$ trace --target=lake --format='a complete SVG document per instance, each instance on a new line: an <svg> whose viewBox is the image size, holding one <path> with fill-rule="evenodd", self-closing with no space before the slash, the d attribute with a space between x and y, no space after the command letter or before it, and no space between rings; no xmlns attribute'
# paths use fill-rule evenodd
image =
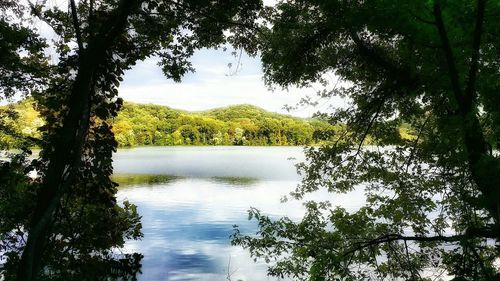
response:
<svg viewBox="0 0 500 281"><path fill-rule="evenodd" d="M285 215L293 219L298 219L305 213L301 203L293 200L286 203L280 203L280 199L296 187L300 180L293 164L305 160L301 147L184 147L149 147L119 150L114 156L115 178L121 184L118 194L118 201L128 200L137 205L142 219L144 238L139 241L128 241L125 248L127 252L141 252L144 256L140 280L275 280L266 276L266 264L259 261L255 263L245 250L239 247L231 246L229 237L233 231L233 225L238 225L243 233L250 234L257 230L256 222L248 220L247 210L251 207L256 207L264 213L277 218ZM318 192L311 197L321 200L329 200L336 204L340 204L349 209L360 205L363 196L333 196L325 192Z"/></svg>

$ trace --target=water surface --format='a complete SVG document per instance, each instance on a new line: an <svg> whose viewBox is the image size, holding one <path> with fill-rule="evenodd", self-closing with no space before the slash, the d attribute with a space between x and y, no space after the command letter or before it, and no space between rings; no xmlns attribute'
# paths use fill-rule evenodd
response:
<svg viewBox="0 0 500 281"><path fill-rule="evenodd" d="M243 233L254 233L257 229L255 222L247 220L249 207L259 208L264 213L275 217L288 216L298 220L305 210L300 202L292 201L280 204L280 199L294 188L300 180L293 164L304 160L302 149L297 147L157 147L120 150L114 155L115 178L121 185L118 195L119 200L128 200L137 205L142 218L144 238L140 241L129 241L126 245L127 251L137 251L144 255L141 280L229 280L275 280L266 276L266 265L261 262L254 263L245 250L230 245L229 237L232 233L233 225L239 225ZM328 194L320 192L314 195L315 199L332 201L349 208L359 205L359 199L333 198Z"/></svg>

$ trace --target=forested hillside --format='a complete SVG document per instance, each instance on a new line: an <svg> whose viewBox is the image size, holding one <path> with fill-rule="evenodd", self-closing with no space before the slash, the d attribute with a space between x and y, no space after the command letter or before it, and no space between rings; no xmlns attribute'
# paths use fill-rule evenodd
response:
<svg viewBox="0 0 500 281"><path fill-rule="evenodd" d="M190 112L173 109L165 106L136 104L125 102L122 110L112 121L115 137L121 147L129 147L147 145L261 145L304 145L319 144L330 140L342 128L317 119L303 119L281 114L272 113L251 105L237 105L200 112ZM36 129L43 124L37 113L32 107L29 101L23 101L10 106L12 112L18 115L17 121L10 121L16 132L0 133L0 143L10 148L16 147L16 138L12 134L20 134L26 136L40 137ZM9 107L4 107L0 109L5 113Z"/></svg>
<svg viewBox="0 0 500 281"><path fill-rule="evenodd" d="M32 102L28 101L24 101L6 106L0 106L0 149L18 148L25 137L30 137L40 139L41 137L38 128L42 126L44 123L43 119L39 116L38 112L33 108Z"/></svg>

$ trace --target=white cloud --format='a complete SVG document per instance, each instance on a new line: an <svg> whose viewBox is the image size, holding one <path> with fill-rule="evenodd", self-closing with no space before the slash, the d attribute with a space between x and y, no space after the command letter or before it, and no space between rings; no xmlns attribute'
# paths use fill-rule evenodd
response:
<svg viewBox="0 0 500 281"><path fill-rule="evenodd" d="M312 88L281 90L270 91L264 84L262 76L261 64L259 59L243 55L241 59L241 66L235 75L230 75L232 70L227 67L228 63L232 63L234 68L239 61L231 55L229 51L225 52L221 50L201 50L193 56L192 62L197 72L186 75L182 83L175 83L164 78L159 67L156 58L152 58L140 63L133 69L126 73L123 84L120 88L120 96L126 100L141 103L148 103L164 105L174 108L196 111L237 104L252 104L274 112L288 113L297 116L308 117L319 109L309 107L290 112L286 112L283 108L284 104L295 105L299 100L307 95L314 95L316 90ZM338 106L343 106L343 102L337 99L327 103L333 102Z"/></svg>

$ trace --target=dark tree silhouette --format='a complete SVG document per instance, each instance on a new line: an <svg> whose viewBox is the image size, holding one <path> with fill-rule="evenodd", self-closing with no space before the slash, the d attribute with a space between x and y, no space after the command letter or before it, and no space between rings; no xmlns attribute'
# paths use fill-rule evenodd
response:
<svg viewBox="0 0 500 281"><path fill-rule="evenodd" d="M245 31L241 27L252 25L260 6L260 1L176 1L136 0L76 1L70 0L68 12L42 4L29 6L31 14L48 24L58 36L52 48L58 52L57 63L40 77L49 81L39 89L25 84L19 79L18 85L37 91L33 93L39 110L46 121L41 142L40 158L30 164L22 154L2 166L8 175L6 187L18 186L17 193L23 211L11 226L18 229L1 228L9 237L8 259L3 268L3 275L8 280L104 280L134 277L140 268L140 254L118 256L113 250L122 246L126 238L140 238L140 219L133 205L127 203L122 207L117 206L115 197L116 185L109 178L112 172L111 154L117 147L108 121L120 109L122 102L116 95L124 71L132 67L138 61L154 55L161 58L161 66L166 77L177 81L192 68L188 60L195 50L204 47L217 47L229 40L233 43L242 42L235 34L244 37ZM34 54L45 47L33 31L10 24L8 28L24 35L12 49L8 57L14 59L22 46L35 45ZM18 65L9 69L12 74L24 77L27 72L21 58ZM38 176L34 181L22 175L31 169L36 169ZM8 4L4 8L12 10L15 5ZM2 29L2 38L6 33L10 30ZM10 193L1 199L8 201ZM9 89L2 84L3 92Z"/></svg>
<svg viewBox="0 0 500 281"><path fill-rule="evenodd" d="M343 193L362 189L367 203L355 212L323 203L308 202L308 212L300 223L285 219L274 221L252 209L250 214L258 219L260 229L257 237L243 235L236 230L234 243L247 247L254 256L278 260L268 271L274 275L306 276L313 280L332 280L389 279L422 280L444 271L460 280L497 280L500 276L493 262L499 258L500 222L500 158L492 149L500 139L499 26L498 16L500 7L499 1L360 1L279 1L266 18L259 41L267 83L283 86L307 85L313 82L325 82L328 74L335 74L344 82L338 87L320 93L323 97L340 96L350 100L351 106L330 116L332 121L347 124L346 131L335 144L308 150L309 164L299 167L305 178L302 184L292 195L297 198L323 187L332 192ZM415 135L413 140L402 140L396 129L403 123L410 123ZM397 146L390 148L364 147L368 136L377 144Z"/></svg>

